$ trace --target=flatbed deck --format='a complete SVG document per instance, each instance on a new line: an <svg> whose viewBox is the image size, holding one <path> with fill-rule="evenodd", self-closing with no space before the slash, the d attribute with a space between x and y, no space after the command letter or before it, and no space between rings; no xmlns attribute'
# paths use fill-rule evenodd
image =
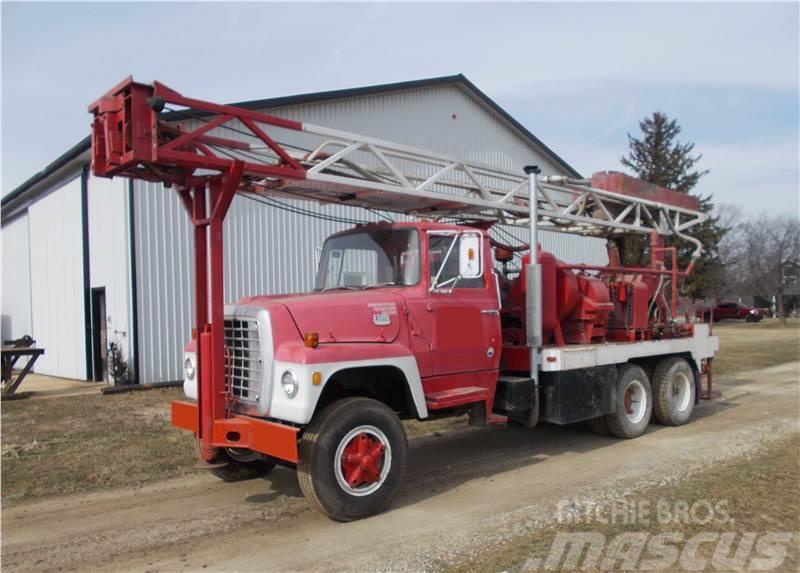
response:
<svg viewBox="0 0 800 573"><path fill-rule="evenodd" d="M541 372L556 372L624 363L632 359L671 354L690 353L698 368L702 359L712 358L719 349L719 337L710 335L709 324L695 324L693 337L677 338L653 341L625 342L613 342L602 344L579 345L559 347L543 347L542 352Z"/></svg>

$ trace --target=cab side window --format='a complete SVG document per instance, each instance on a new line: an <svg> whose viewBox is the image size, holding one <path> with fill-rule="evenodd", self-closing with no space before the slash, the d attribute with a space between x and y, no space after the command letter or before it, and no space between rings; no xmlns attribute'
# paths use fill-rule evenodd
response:
<svg viewBox="0 0 800 573"><path fill-rule="evenodd" d="M461 238L451 235L428 235L428 260L431 285L439 273L437 284L445 283L445 288L453 288L452 282L459 274L459 245ZM478 278L466 279L462 278L457 280L454 288L482 288L484 284L483 276ZM449 250L450 256L446 257Z"/></svg>

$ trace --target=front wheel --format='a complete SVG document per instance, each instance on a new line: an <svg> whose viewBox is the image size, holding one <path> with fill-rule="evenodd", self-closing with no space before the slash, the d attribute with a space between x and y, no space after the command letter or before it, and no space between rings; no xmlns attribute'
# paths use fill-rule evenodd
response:
<svg viewBox="0 0 800 573"><path fill-rule="evenodd" d="M405 473L407 453L407 439L402 425L396 414L384 404L373 399L357 397L343 399L333 403L317 414L300 439L297 471L300 488L311 504L334 520L350 521L374 515L384 510L396 495Z"/></svg>

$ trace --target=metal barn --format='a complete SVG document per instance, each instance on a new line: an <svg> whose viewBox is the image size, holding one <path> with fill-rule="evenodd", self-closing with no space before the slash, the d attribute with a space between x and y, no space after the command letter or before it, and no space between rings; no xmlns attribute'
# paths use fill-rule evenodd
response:
<svg viewBox="0 0 800 573"><path fill-rule="evenodd" d="M40 374L101 381L108 378L108 346L113 343L121 348L133 379L141 384L180 380L182 349L190 334L193 303L190 225L176 194L147 183L95 178L89 172L89 142L86 138L2 199L2 335L4 340L30 334L46 351L35 367ZM577 172L462 75L431 79L246 102L237 105L279 116L394 141L520 172L525 164L539 164L545 173L578 176ZM266 204L244 196L237 196L226 221L225 289L227 301L254 294L272 294L310 290L315 272L315 250L328 234L350 227L352 221L376 221L382 214L342 206L287 202ZM603 240L543 232L543 247L565 261L605 263ZM302 147L302 140L285 142Z"/></svg>

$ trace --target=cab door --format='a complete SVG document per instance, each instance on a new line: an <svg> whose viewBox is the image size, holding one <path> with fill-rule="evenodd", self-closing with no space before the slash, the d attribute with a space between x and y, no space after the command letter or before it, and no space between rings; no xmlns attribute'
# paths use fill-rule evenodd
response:
<svg viewBox="0 0 800 573"><path fill-rule="evenodd" d="M427 235L427 253L429 276L429 323L431 327L433 375L438 376L495 369L499 366L501 335L498 294L491 261L486 259L489 252L483 235L478 232L429 231ZM474 276L474 269L469 269L469 264L478 265L479 276ZM462 277L465 267L471 278Z"/></svg>

